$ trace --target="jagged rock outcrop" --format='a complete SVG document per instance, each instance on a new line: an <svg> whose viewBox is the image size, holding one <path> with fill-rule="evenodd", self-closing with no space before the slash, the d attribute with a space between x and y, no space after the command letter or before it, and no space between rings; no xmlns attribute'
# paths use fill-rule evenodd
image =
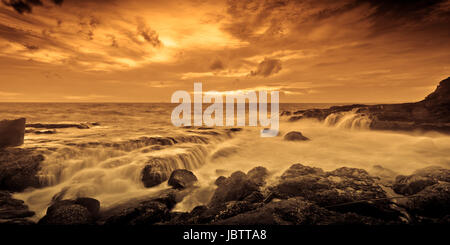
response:
<svg viewBox="0 0 450 245"><path fill-rule="evenodd" d="M11 148L4 149L0 149L0 190L18 191L22 191L28 187L40 187L39 179L37 174L40 169L40 164L44 159L43 155L36 152L31 149Z"/></svg>
<svg viewBox="0 0 450 245"><path fill-rule="evenodd" d="M441 81L434 92L427 96L424 100L414 103L392 104L366 105L357 104L341 106L334 106L327 109L318 109L302 110L292 113L294 114L289 121L295 121L304 118L315 118L321 120L325 120L330 114L353 111L358 114L366 116L371 120L369 128L377 130L400 130L407 131L418 130L427 131L432 130L450 134L450 77Z"/></svg>
<svg viewBox="0 0 450 245"><path fill-rule="evenodd" d="M23 144L24 142L25 127L25 123L26 119L24 118L19 118L21 119L11 120L4 120L0 121L0 148L9 147L19 146Z"/></svg>

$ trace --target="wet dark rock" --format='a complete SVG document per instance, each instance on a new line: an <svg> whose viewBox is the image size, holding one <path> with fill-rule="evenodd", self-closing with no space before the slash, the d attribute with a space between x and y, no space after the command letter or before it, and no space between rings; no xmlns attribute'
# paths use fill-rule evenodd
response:
<svg viewBox="0 0 450 245"><path fill-rule="evenodd" d="M75 200L75 204L78 204L87 208L90 213L93 217L97 217L99 215L100 207L100 202L97 200L92 198L84 197L80 197L82 198L78 198Z"/></svg>
<svg viewBox="0 0 450 245"><path fill-rule="evenodd" d="M280 116L290 116L292 113L289 111L285 111L281 112Z"/></svg>
<svg viewBox="0 0 450 245"><path fill-rule="evenodd" d="M397 193L405 195L411 195L415 194L424 189L428 186L430 186L438 183L438 181L432 178L420 176L418 175L414 175L406 176L400 175L396 177L393 187L393 190Z"/></svg>
<svg viewBox="0 0 450 245"><path fill-rule="evenodd" d="M301 164L292 164L290 168L285 171L281 176L282 179L292 178L294 177L306 175L311 174L320 175L324 175L324 171L322 169L314 167L305 166Z"/></svg>
<svg viewBox="0 0 450 245"><path fill-rule="evenodd" d="M26 124L26 127L29 128L36 128L53 129L72 128L85 129L89 129L89 126L83 123L77 124L64 124L66 123L58 124L52 124L38 123L34 123L32 124Z"/></svg>
<svg viewBox="0 0 450 245"><path fill-rule="evenodd" d="M297 131L292 131L288 133L284 136L285 141L286 140L291 141L306 141L310 139L302 135L302 133Z"/></svg>
<svg viewBox="0 0 450 245"><path fill-rule="evenodd" d="M408 199L406 206L410 213L416 216L416 220L420 221L421 218L426 217L430 217L435 219L439 219L446 216L450 215L450 183L446 182L442 182L431 186L428 186L424 189Z"/></svg>
<svg viewBox="0 0 450 245"><path fill-rule="evenodd" d="M24 118L19 118L21 119L11 120L4 120L0 121L0 148L9 147L19 146L23 144L24 143L25 127L25 123L26 119Z"/></svg>
<svg viewBox="0 0 450 245"><path fill-rule="evenodd" d="M11 193L8 191L0 191L0 223L6 223L25 224L29 224L33 222L24 219L33 216L36 214L34 212L29 210L22 200L18 200L13 198Z"/></svg>
<svg viewBox="0 0 450 245"><path fill-rule="evenodd" d="M393 190L397 193L405 195L412 195L417 193L429 186L435 185L440 181L450 182L450 170L437 166L431 166L429 167L423 168L415 171L412 175L406 176L401 175L397 176L393 185Z"/></svg>
<svg viewBox="0 0 450 245"><path fill-rule="evenodd" d="M303 116L299 115L301 116L291 116L289 119L290 123L291 122L297 121L303 118Z"/></svg>
<svg viewBox="0 0 450 245"><path fill-rule="evenodd" d="M40 187L39 179L36 175L40 169L40 163L45 159L42 155L30 149L12 148L8 148L4 149L0 149L0 189L4 190L17 191L22 191L28 187Z"/></svg>
<svg viewBox="0 0 450 245"><path fill-rule="evenodd" d="M252 169L247 172L247 177L256 184L256 185L261 186L266 184L265 179L268 177L269 173L267 169L263 167L259 166Z"/></svg>
<svg viewBox="0 0 450 245"><path fill-rule="evenodd" d="M258 191L261 184L258 180L258 178L248 178L250 177L241 171L237 171L232 174L227 178L222 181L216 181L217 184L219 184L211 200L210 204L211 206L222 204L229 201L238 201L242 200L255 191ZM255 173L262 170L255 170L254 173Z"/></svg>
<svg viewBox="0 0 450 245"><path fill-rule="evenodd" d="M48 209L45 216L39 220L39 224L48 225L80 225L93 224L99 214L100 204L98 200L91 198L80 198L73 200L63 200L54 202Z"/></svg>
<svg viewBox="0 0 450 245"><path fill-rule="evenodd" d="M164 220L169 217L169 210L166 205L160 202L155 201L141 202L138 207L133 207L122 210L117 214L111 217L106 221L105 225L148 225L163 221Z"/></svg>
<svg viewBox="0 0 450 245"><path fill-rule="evenodd" d="M429 167L428 167L416 170L413 174L419 176L431 178L440 181L450 182L450 169L446 169L438 166L431 166Z"/></svg>
<svg viewBox="0 0 450 245"><path fill-rule="evenodd" d="M219 176L215 181L215 185L219 186L222 185L227 178L224 176Z"/></svg>
<svg viewBox="0 0 450 245"><path fill-rule="evenodd" d="M149 188L160 184L168 179L168 175L165 168L160 164L152 164L150 165L146 165L142 171L142 181L145 187Z"/></svg>
<svg viewBox="0 0 450 245"><path fill-rule="evenodd" d="M196 181L197 183L197 178L191 171L184 169L177 169L172 172L170 178L169 176L168 184L174 188L179 189L185 189L185 188L193 186Z"/></svg>
<svg viewBox="0 0 450 245"><path fill-rule="evenodd" d="M383 185L390 186L394 183L395 178L398 174L396 172L386 168L380 165L373 165L369 172L372 176L378 177Z"/></svg>
<svg viewBox="0 0 450 245"><path fill-rule="evenodd" d="M376 224L377 220L372 218L359 216L354 214L348 215L337 213L318 206L299 197L283 200L273 201L266 205L262 206L257 209L235 215L229 218L217 221L215 224L237 225L300 225L321 225L345 223L366 224Z"/></svg>
<svg viewBox="0 0 450 245"><path fill-rule="evenodd" d="M281 177L279 182L273 186L269 187L274 196L282 199L286 199L294 197L301 197L308 201L331 210L342 213L354 213L363 216L371 217L376 219L396 222L401 220L401 213L396 209L391 207L391 202L385 199L387 196L385 192L365 170L353 168L343 167L330 172L325 172L320 169L306 166L299 164L295 164L288 169Z"/></svg>

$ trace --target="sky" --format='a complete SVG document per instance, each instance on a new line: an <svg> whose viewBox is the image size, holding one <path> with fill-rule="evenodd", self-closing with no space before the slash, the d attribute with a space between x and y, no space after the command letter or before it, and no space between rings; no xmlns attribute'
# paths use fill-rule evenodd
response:
<svg viewBox="0 0 450 245"><path fill-rule="evenodd" d="M246 0L214 1L192 0L179 1L113 0L94 1L82 0L0 0L0 102L169 102L173 93L178 90L193 91L193 82L203 82L203 90L230 93L253 90L280 91L280 103L390 103L418 101L434 90L437 84L450 75L450 0L377 0Z"/></svg>

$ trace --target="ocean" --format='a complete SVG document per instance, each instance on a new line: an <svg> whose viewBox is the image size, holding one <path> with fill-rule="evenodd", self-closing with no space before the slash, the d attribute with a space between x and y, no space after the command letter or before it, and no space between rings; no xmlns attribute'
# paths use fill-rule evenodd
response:
<svg viewBox="0 0 450 245"><path fill-rule="evenodd" d="M156 161L163 162L169 171L180 167L192 170L199 180L196 189L175 207L173 211L189 211L196 206L207 203L215 190L214 182L221 175L227 176L236 171L246 172L255 166L265 166L273 176L268 181L276 181L276 177L295 162L330 170L345 166L366 169L370 174L376 164L400 174L411 174L414 170L432 165L450 168L450 136L436 133L373 131L368 129L369 120L354 117L351 113L342 117L331 115L323 122L313 119L303 119L292 123L287 116L280 116L280 133L278 137L260 137L260 127L241 127L240 132L229 127L200 128L196 127L176 127L171 124L170 117L175 104L155 103L0 103L0 118L7 119L25 117L28 124L82 124L89 128L59 128L53 129L27 128L23 148L31 148L41 151L45 158L38 176L43 187L14 194L14 198L23 200L37 215L32 218L37 220L45 214L46 209L55 197L65 198L91 197L100 201L104 210L132 200L148 197L167 187L167 182L151 188L145 188L142 179L142 170L149 162ZM316 108L327 108L335 104L300 104L280 104L280 112ZM302 142L283 141L283 135L291 131L299 131L311 140Z"/></svg>

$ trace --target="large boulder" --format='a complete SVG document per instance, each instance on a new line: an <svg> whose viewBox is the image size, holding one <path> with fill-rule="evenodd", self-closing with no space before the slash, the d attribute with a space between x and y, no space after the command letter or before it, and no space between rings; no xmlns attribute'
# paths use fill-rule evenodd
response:
<svg viewBox="0 0 450 245"><path fill-rule="evenodd" d="M162 166L158 164L151 164L145 166L142 171L142 181L145 187L149 188L160 184L168 179L168 175L165 168Z"/></svg>
<svg viewBox="0 0 450 245"><path fill-rule="evenodd" d="M415 195L408 198L406 205L407 208L410 213L415 216L417 222L419 222L426 217L439 220L446 217L448 218L450 214L450 183L446 182L442 182L437 184L427 187Z"/></svg>
<svg viewBox="0 0 450 245"><path fill-rule="evenodd" d="M30 149L12 148L7 148L5 149L0 149L0 189L3 190L18 191L22 191L28 187L40 187L39 180L37 174L40 169L40 163L45 159L42 155Z"/></svg>
<svg viewBox="0 0 450 245"><path fill-rule="evenodd" d="M223 177L218 177L222 180L216 182L218 187L212 197L210 203L211 206L219 205L229 201L240 201L244 199L248 196L257 191L259 191L260 187L265 184L265 179L267 175L267 169L260 167L256 167L248 172L248 174L239 171L232 173L230 177L224 179Z"/></svg>
<svg viewBox="0 0 450 245"><path fill-rule="evenodd" d="M89 198L79 198L75 200L64 200L58 201L54 203L48 208L45 216L39 220L39 224L50 225L80 225L93 224L98 216L100 205L99 201L95 199Z"/></svg>
<svg viewBox="0 0 450 245"><path fill-rule="evenodd" d="M396 222L402 219L400 213L395 209L391 207L391 202L385 199L387 196L383 188L376 183L375 179L368 174L365 170L360 169L343 167L330 172L325 172L320 169L306 166L299 164L295 164L288 169L281 177L279 182L269 188L275 198L287 199L294 197L301 197L322 207L341 213L355 213L359 215L370 217L391 222Z"/></svg>
<svg viewBox="0 0 450 245"><path fill-rule="evenodd" d="M25 123L26 119L24 118L19 118L21 119L11 120L4 120L0 121L0 148L16 146L21 146L24 142L25 127Z"/></svg>
<svg viewBox="0 0 450 245"><path fill-rule="evenodd" d="M168 184L174 188L177 189L185 189L185 188L193 186L196 181L197 183L197 178L191 171L184 169L177 169L172 172L170 178L169 176Z"/></svg>
<svg viewBox="0 0 450 245"><path fill-rule="evenodd" d="M450 170L437 166L432 166L416 170L412 175L407 176L401 175L397 176L393 185L393 190L397 193L405 195L412 195L417 193L429 186L435 185L440 181L450 182Z"/></svg>
<svg viewBox="0 0 450 245"><path fill-rule="evenodd" d="M306 141L310 139L302 135L302 133L297 131L292 131L288 133L284 136L284 138L285 140L290 141Z"/></svg>

